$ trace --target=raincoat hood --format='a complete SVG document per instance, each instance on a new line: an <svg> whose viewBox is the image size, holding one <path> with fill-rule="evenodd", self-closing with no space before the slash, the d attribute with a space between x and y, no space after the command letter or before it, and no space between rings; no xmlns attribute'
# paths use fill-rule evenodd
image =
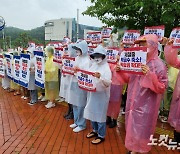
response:
<svg viewBox="0 0 180 154"><path fill-rule="evenodd" d="M96 53L101 54L106 56L107 52L104 48L102 48L104 47L100 45L96 48L95 49L93 53L93 54L90 55L98 54Z"/></svg>
<svg viewBox="0 0 180 154"><path fill-rule="evenodd" d="M147 43L148 58L147 61L148 62L153 59L157 59L158 57L158 37L154 34L147 34L149 35L145 35L139 38L141 39L145 39Z"/></svg>
<svg viewBox="0 0 180 154"><path fill-rule="evenodd" d="M75 44L69 44L68 46L69 56L72 57L76 57L76 52L74 48L73 50L72 46Z"/></svg>
<svg viewBox="0 0 180 154"><path fill-rule="evenodd" d="M81 49L82 53L83 56L87 55L88 49L88 45L86 41L84 40L80 42L75 44L75 45L72 46L73 50L74 49L78 48Z"/></svg>

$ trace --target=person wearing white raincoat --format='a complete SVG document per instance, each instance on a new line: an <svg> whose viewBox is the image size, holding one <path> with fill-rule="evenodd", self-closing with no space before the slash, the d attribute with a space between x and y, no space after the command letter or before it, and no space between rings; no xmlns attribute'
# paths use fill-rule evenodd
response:
<svg viewBox="0 0 180 154"><path fill-rule="evenodd" d="M71 82L73 77L74 79L74 76L69 74L69 76L67 73L65 83L66 86L64 86L65 91L64 94L65 98L64 96L66 102L68 103L68 110L66 114L64 116L65 119L70 120L68 119L73 119L74 115L73 114L73 105L69 103L70 89L70 84L71 86L70 80ZM76 51L72 48L73 44L69 44L68 47L68 56L72 58L75 58L76 56ZM62 89L60 87L60 93Z"/></svg>
<svg viewBox="0 0 180 154"><path fill-rule="evenodd" d="M85 129L86 127L86 120L83 116L84 112L84 107L86 106L87 98L87 92L79 88L78 83L76 76L73 76L70 82L71 85L70 86L69 95L68 100L69 98L69 103L73 105L74 123L69 126L74 129L72 130L75 132L79 132ZM72 48L76 50L77 57L75 58L75 62L74 66L76 72L77 69L87 70L89 68L90 60L88 54L87 55L88 50L88 46L86 41L82 41L80 42L75 44Z"/></svg>
<svg viewBox="0 0 180 154"><path fill-rule="evenodd" d="M96 81L95 80L96 86L96 92L88 92L87 101L86 108L85 106L84 113L84 118L88 119L92 122L93 131L88 134L87 138L97 137L90 143L94 144L98 144L104 141L105 136L106 132L106 120L108 105L110 97L110 89L112 74L106 58L106 53L107 51L100 45L99 45L90 56L93 62L91 66L88 70L88 71L96 73L94 74Z"/></svg>
<svg viewBox="0 0 180 154"><path fill-rule="evenodd" d="M35 59L33 51L35 49L30 49L27 51L30 56L31 60L30 58L30 73L29 82L28 89L30 92L30 102L27 104L32 105L33 105L37 103L38 99L37 86L36 88L35 81Z"/></svg>
<svg viewBox="0 0 180 154"><path fill-rule="evenodd" d="M2 85L3 89L8 90L10 87L10 79L8 78L6 70L7 70L7 64L6 60L4 56L5 53L3 53L4 60L3 58L4 67L5 71L4 69L5 73L4 79L3 77L2 79Z"/></svg>

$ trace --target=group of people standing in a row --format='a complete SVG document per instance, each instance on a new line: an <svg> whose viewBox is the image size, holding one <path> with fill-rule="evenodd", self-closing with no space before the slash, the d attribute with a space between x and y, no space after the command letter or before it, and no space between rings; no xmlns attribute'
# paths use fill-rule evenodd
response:
<svg viewBox="0 0 180 154"><path fill-rule="evenodd" d="M106 130L106 123L111 127L116 126L118 115L119 115L124 87L127 87L127 95L125 115L125 123L126 131L125 146L132 154L137 152L142 153L148 152L152 149L148 144L150 141L150 136L154 134L160 106L162 100L168 86L168 78L167 65L158 57L158 40L157 36L153 34L149 34L140 37L135 43L139 46L143 46L147 47L147 64L141 66L143 75L122 73L119 63L108 63L106 57L107 52L102 45L97 46L92 54L88 55L88 45L86 41L81 41L74 44L69 44L68 49L63 55L75 58L74 71L74 75L66 75L61 72L62 66L54 63L53 58L54 49L51 47L46 47L45 78L45 92L41 88L39 100L49 100L45 107L50 108L55 106L55 101L60 95L62 101L67 101L69 108L67 113L64 117L67 119L71 119L73 114L74 123L70 125L74 132L79 132L86 129L86 120L90 120L92 125L92 131L87 134L87 138L94 138L91 143L94 144L99 144L105 140ZM180 143L180 103L179 99L180 93L179 89L180 79L178 76L172 100L168 122L175 128L174 137L177 142ZM78 84L77 73L78 69L94 72L96 87L96 92L89 92L79 88ZM27 51L31 56L30 80L28 89L23 88L23 94L22 98L27 99L28 91L30 91L30 105L34 105L38 100L37 88L35 84L34 56L32 51ZM180 67L180 63L177 57L178 53L178 50L173 48L172 41L164 38L163 42L165 58L168 65L178 68ZM15 90L14 96L20 94L19 86L15 84L6 77L2 81L2 85L4 89L10 87ZM120 55L123 48L122 46L119 53Z"/></svg>

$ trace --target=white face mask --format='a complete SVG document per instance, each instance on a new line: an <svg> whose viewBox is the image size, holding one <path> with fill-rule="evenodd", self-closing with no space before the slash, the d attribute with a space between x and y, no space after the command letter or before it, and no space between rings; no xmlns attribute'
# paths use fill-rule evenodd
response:
<svg viewBox="0 0 180 154"><path fill-rule="evenodd" d="M94 62L96 62L98 64L102 62L102 58L101 57L99 58L94 57Z"/></svg>

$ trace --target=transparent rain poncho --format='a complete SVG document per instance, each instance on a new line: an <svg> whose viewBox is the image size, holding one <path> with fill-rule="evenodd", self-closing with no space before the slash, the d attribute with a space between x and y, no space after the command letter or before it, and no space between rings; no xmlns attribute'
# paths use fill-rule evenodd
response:
<svg viewBox="0 0 180 154"><path fill-rule="evenodd" d="M168 82L167 75L167 69L165 65L158 57L158 40L156 35L150 34L144 36L147 42L148 52L147 66L149 66L150 70L146 75L133 75L126 76L119 72L119 76L125 77L126 81L128 81L128 86L126 106L125 120L126 132L125 145L127 149L132 151L144 153L142 152L148 152L152 149L148 144L150 141L150 136L154 134L161 100L162 99L162 95L165 91Z"/></svg>
<svg viewBox="0 0 180 154"><path fill-rule="evenodd" d="M177 131L180 131L180 72L177 77L176 84L174 90L172 99L170 109L169 118L168 116L168 121L172 127L175 127L173 128ZM175 68L180 69L180 59L178 57L178 49L172 47L172 45L167 45L165 48L165 58L168 64Z"/></svg>

